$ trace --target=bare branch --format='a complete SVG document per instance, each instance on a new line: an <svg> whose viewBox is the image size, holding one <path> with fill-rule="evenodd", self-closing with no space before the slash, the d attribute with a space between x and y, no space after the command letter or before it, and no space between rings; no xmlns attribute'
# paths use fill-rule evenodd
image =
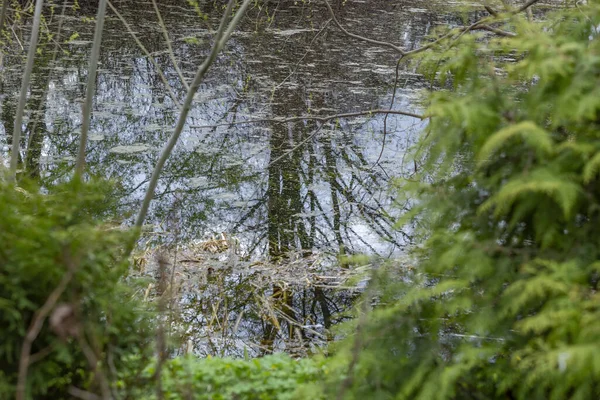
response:
<svg viewBox="0 0 600 400"><path fill-rule="evenodd" d="M478 25L474 27L469 30L483 30L491 32L496 34L500 36L510 37L514 37L518 36L515 33L506 31L487 25Z"/></svg>
<svg viewBox="0 0 600 400"><path fill-rule="evenodd" d="M490 14L493 16L497 16L499 14L496 11L489 6L487 5L483 5L484 9Z"/></svg>
<svg viewBox="0 0 600 400"><path fill-rule="evenodd" d="M520 12L527 10L529 8L540 1L541 0L530 0L522 6L516 11L517 13Z"/></svg>
<svg viewBox="0 0 600 400"><path fill-rule="evenodd" d="M296 73L300 65L300 64L309 53L310 52L310 48L319 36L327 27L331 21L331 20L327 20L320 30L317 32L309 44L308 48L304 54L296 63L293 70L278 84L274 87L272 91L271 100L272 100L276 90L280 88L288 79Z"/></svg>
<svg viewBox="0 0 600 400"><path fill-rule="evenodd" d="M67 270L60 282L48 297L44 304L35 314L28 330L25 336L21 349L16 394L16 400L25 400L26 396L26 383L29 365L31 364L30 358L32 345L43 326L45 320L52 310L74 276L76 269L76 264L70 261L67 266Z"/></svg>
<svg viewBox="0 0 600 400"><path fill-rule="evenodd" d="M43 0L36 0L36 4L29 48L28 50L26 68L23 76L19 101L15 116L14 127L12 141L12 149L10 165L9 179L15 180L20 151L20 144L22 129L22 121L27 98L27 94L34 62L37 46L41 20L41 16Z"/></svg>
<svg viewBox="0 0 600 400"><path fill-rule="evenodd" d="M86 358L91 369L94 373L97 380L99 384L102 395L101 400L110 400L111 398L110 389L109 384L104 374L98 365L99 363L98 357L90 345L86 342L85 336L83 332L77 335L77 337L80 346Z"/></svg>
<svg viewBox="0 0 600 400"><path fill-rule="evenodd" d="M164 166L179 138L184 126L185 126L194 96L210 67L214 62L235 28L240 21L252 0L245 0L227 27L227 21L232 11L235 0L230 0L219 26L213 47L209 55L199 68L187 93L176 125L174 130L163 150L155 167L141 207L136 220L135 227L141 227L145 219L161 173Z"/></svg>
<svg viewBox="0 0 600 400"><path fill-rule="evenodd" d="M165 253L158 253L157 261L159 268L159 279L157 293L160 297L158 303L159 323L158 323L156 343L157 349L157 363L155 372L152 379L157 382L156 391L156 396L158 400L164 399L162 383L162 369L164 364L167 359L167 353L166 334L164 314L165 314L167 307L166 290L167 292L167 271L170 264ZM173 282L171 280L171 286L169 289L169 295L172 295L172 286ZM175 263L173 263L171 271L175 271Z"/></svg>
<svg viewBox="0 0 600 400"><path fill-rule="evenodd" d="M31 365L41 360L51 353L54 349L54 345L49 345L43 349L38 352L31 355L29 361L29 365Z"/></svg>
<svg viewBox="0 0 600 400"><path fill-rule="evenodd" d="M169 56L174 67L182 83L186 90L189 90L189 86L183 75L183 74L178 65L176 60L167 29L157 4L156 0L152 0L153 6L155 10L161 29L167 45Z"/></svg>
<svg viewBox="0 0 600 400"><path fill-rule="evenodd" d="M346 30L339 22L336 17L332 8L327 0L323 0L329 11L336 26L345 34L350 37L376 45L393 49L401 55L406 56L422 52L455 35L459 37L468 32L474 30L485 30L501 36L507 36L514 37L516 34L493 27L487 24L498 22L499 14L488 6L484 5L484 7L494 18L487 17L479 20L471 25L452 30L433 41L413 50L408 51L392 43L380 41L357 35ZM510 16L527 10L532 6L541 0L530 0L517 9L504 14Z"/></svg>
<svg viewBox="0 0 600 400"><path fill-rule="evenodd" d="M371 309L371 302L373 294L375 290L375 273L373 269L372 274L363 298L361 308L359 311L357 326L354 335L354 339L351 354L351 359L349 363L345 378L342 382L337 395L337 400L342 400L346 392L353 385L353 376L355 368L360 358L361 350L364 345L365 340L364 333L365 327L368 322L369 316L368 314Z"/></svg>
<svg viewBox="0 0 600 400"><path fill-rule="evenodd" d="M154 67L169 94L170 97L176 106L181 110L181 105L177 97L173 91L167 79L159 65L155 62L154 58L141 42L131 27L124 18L109 0L107 0L109 6L113 12L117 17L123 24L138 46L150 61Z"/></svg>
<svg viewBox="0 0 600 400"><path fill-rule="evenodd" d="M404 56L400 56L397 62L395 70L395 75L394 84L392 92L392 97L391 101L390 110L394 105L399 78L399 72L400 66ZM390 114L385 114L383 122L383 133L382 146L379 155L377 159L372 166L378 165L382 157L385 148L387 132L387 120Z"/></svg>
<svg viewBox="0 0 600 400"><path fill-rule="evenodd" d="M352 33L346 30L340 23L336 17L334 12L327 0L324 1L331 15L334 22L339 29L344 33L349 36L362 41L384 47L390 48L403 55L405 54L405 50L400 47L388 42L379 41L358 35Z"/></svg>
<svg viewBox="0 0 600 400"><path fill-rule="evenodd" d="M97 69L99 58L103 27L104 23L107 0L100 0L98 4L98 9L97 13L95 30L93 42L87 79L86 95L82 110L82 122L78 152L75 169L75 179L81 179L84 170L87 141L91 118L93 102L93 98L95 94L96 84Z"/></svg>
<svg viewBox="0 0 600 400"><path fill-rule="evenodd" d="M400 110L385 110L375 109L355 112L335 114L327 116L322 116L306 115L294 117L282 118L272 118L254 119L211 125L191 125L190 128L201 129L209 129L224 126L229 126L245 124L262 123L284 123L311 120L323 123L336 119L348 118L368 115L383 114L387 114L402 115L422 120L426 119L428 116Z"/></svg>

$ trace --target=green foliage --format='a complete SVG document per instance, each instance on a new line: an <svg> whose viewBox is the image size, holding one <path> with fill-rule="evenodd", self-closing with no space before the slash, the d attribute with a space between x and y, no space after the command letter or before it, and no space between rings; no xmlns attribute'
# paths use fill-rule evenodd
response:
<svg viewBox="0 0 600 400"><path fill-rule="evenodd" d="M538 23L515 14L507 24L518 36L497 38L470 33L440 41L421 57L422 70L445 89L430 95L430 122L414 157L422 165L420 181L398 183L414 205L403 221L410 222L421 245L413 251L414 267L399 269L392 267L378 271L368 292L377 291L378 309L357 320L358 329L341 332L348 338L335 347L337 356L326 362L319 359L295 360L282 354L253 360L178 358L166 361L159 375L164 399L316 399L341 397L348 399L600 399L600 194L600 42L600 5L592 4L548 16ZM156 399L156 361L150 359L147 310L135 300L133 282L124 283L128 271L127 250L135 235L104 222L112 216L110 186L102 182L72 183L41 189L25 183L20 187L0 182L0 294L0 398L13 398L22 343L33 318L70 270L75 272L58 302L73 307L79 334L60 339L46 323L34 342L32 353L39 355L29 368L28 396L37 399L62 399L71 386L98 393L98 380L81 348L83 337L100 361L98 366L120 398ZM342 261L363 264L364 259L354 257ZM359 309L368 310L369 297Z"/></svg>
<svg viewBox="0 0 600 400"><path fill-rule="evenodd" d="M295 360L284 354L276 354L257 359L247 360L224 358L213 358L199 359L194 357L180 358L169 361L162 371L162 388L165 399L224 400L234 399L245 400L282 400L295 398L295 393L298 387L318 380L324 375L328 373L328 369L323 362L310 359ZM153 376L154 368L150 368L145 371L148 376ZM303 398L319 399L319 397L310 396Z"/></svg>
<svg viewBox="0 0 600 400"><path fill-rule="evenodd" d="M142 356L137 365L143 367L150 330L144 310L133 295L134 284L125 285L123 281L128 271L128 262L124 246L134 238L133 233L104 222L112 215L112 186L104 182L64 184L42 190L23 181L19 187L0 181L0 256L0 372L0 398L13 398L23 340L35 316L64 277L73 271L73 276L59 298L57 304L69 305L75 313L75 319L69 324L80 332L60 339L50 327L47 319L33 343L32 353L37 360L30 365L27 383L29 398L52 399L70 398L66 392L70 386L95 391L97 383L90 371L89 359L81 353L82 338L96 354L107 377L111 379L110 367L121 366L128 354L137 353ZM135 363L129 363L128 368L136 369Z"/></svg>
<svg viewBox="0 0 600 400"><path fill-rule="evenodd" d="M415 225L422 244L412 254L418 265L394 282L383 274L377 285L383 307L373 313L353 337L338 348L339 375L350 378L329 380L330 396L346 386L347 399L600 399L600 245L600 95L600 6L593 2L586 6L546 16L543 21L530 22L523 16L513 16L509 25L517 32L517 37L485 38L472 34L440 43L420 61L430 76L452 84L430 96L430 123L417 149L416 160L423 165L421 183L403 183L400 190L417 201L407 220ZM350 370L346 365L358 354L358 363Z"/></svg>

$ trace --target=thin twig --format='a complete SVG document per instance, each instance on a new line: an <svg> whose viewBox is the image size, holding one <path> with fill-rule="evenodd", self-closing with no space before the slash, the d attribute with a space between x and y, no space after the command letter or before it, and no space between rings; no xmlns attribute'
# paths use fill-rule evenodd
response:
<svg viewBox="0 0 600 400"><path fill-rule="evenodd" d="M498 14L494 9L487 5L483 5L484 9L491 15L493 16L497 16Z"/></svg>
<svg viewBox="0 0 600 400"><path fill-rule="evenodd" d="M405 54L405 50L400 47L395 45L392 43L376 40L354 34L348 31L341 25L336 16L328 1L324 0L325 3L331 15L334 22L339 29L345 34L356 39L363 41L380 46L390 48L403 55Z"/></svg>
<svg viewBox="0 0 600 400"><path fill-rule="evenodd" d="M230 0L222 19L215 39L215 43L209 55L199 68L187 93L176 125L174 130L163 150L156 164L147 190L141 207L136 220L135 226L139 228L143 225L161 173L164 166L167 160L170 156L186 123L193 99L199 87L210 67L214 62L235 28L240 21L252 0L245 0L227 27L227 21L232 11L235 0Z"/></svg>
<svg viewBox="0 0 600 400"><path fill-rule="evenodd" d="M171 41L163 19L157 4L156 0L152 0L153 6L155 10L161 29L167 45L169 56L176 71L185 89L189 91L189 86L183 75L183 74L178 65L175 56L171 43Z"/></svg>
<svg viewBox="0 0 600 400"><path fill-rule="evenodd" d="M541 0L530 0L522 6L516 11L517 13L520 12L524 11L540 1Z"/></svg>
<svg viewBox="0 0 600 400"><path fill-rule="evenodd" d="M97 70L99 58L102 36L106 10L107 0L99 0L97 13L95 30L88 71L86 91L86 96L82 108L82 122L78 152L75 169L75 179L81 179L84 171L88 133L91 120L93 101L95 95Z"/></svg>
<svg viewBox="0 0 600 400"><path fill-rule="evenodd" d="M483 24L485 25L478 25L470 29L471 30L483 30L491 32L496 34L500 36L509 37L514 37L518 36L515 33L506 31L487 25Z"/></svg>
<svg viewBox="0 0 600 400"><path fill-rule="evenodd" d="M272 118L254 119L211 125L191 125L190 128L201 129L212 129L217 127L238 125L242 124L265 123L285 123L311 120L323 123L336 119L348 118L368 115L383 114L391 114L402 115L422 120L426 119L428 116L400 110L387 110L375 109L355 112L335 114L323 117L311 115L305 115L296 117L280 118Z"/></svg>
<svg viewBox="0 0 600 400"><path fill-rule="evenodd" d="M83 332L77 335L77 337L80 346L85 356L92 371L95 375L95 377L100 385L100 389L102 393L101 400L111 400L110 387L107 379L102 371L99 367L99 360L91 346L86 342L85 336Z"/></svg>
<svg viewBox="0 0 600 400"><path fill-rule="evenodd" d="M121 14L113 5L109 0L107 0L109 6L113 12L125 27L128 32L142 51L150 61L154 67L165 87L170 97L179 110L181 109L181 105L179 101L162 70L156 62L151 54L141 42L131 27L124 18Z"/></svg>
<svg viewBox="0 0 600 400"><path fill-rule="evenodd" d="M25 50L23 45L20 40L19 37L15 31L13 26L11 26L11 30L18 44L22 51L24 51Z"/></svg>
<svg viewBox="0 0 600 400"><path fill-rule="evenodd" d="M403 55L398 59L395 71L395 76L391 102L390 109L394 106L399 77L399 70L402 60L404 57ZM386 114L383 121L383 135L382 146L378 157L373 166L378 165L382 157L384 152L387 134L387 121L389 114Z"/></svg>
<svg viewBox="0 0 600 400"><path fill-rule="evenodd" d="M485 30L501 36L516 36L516 34L492 27L486 24L497 22L498 13L488 7L484 6L486 9L494 18L486 17L479 20L472 25L452 30L432 42L410 51L408 51L392 43L376 40L349 32L338 21L332 8L327 0L323 0L328 9L330 14L336 25L343 33L350 37L369 43L383 47L390 48L404 56L413 55L424 51L434 46L444 40L457 34L460 38L464 33L474 30ZM528 9L541 0L530 0L517 9L505 14L509 16L519 13Z"/></svg>
<svg viewBox="0 0 600 400"><path fill-rule="evenodd" d="M271 99L273 98L275 91L281 87L288 79L296 73L300 65L300 64L309 53L312 45L315 41L320 35L327 27L332 20L333 19L328 19L325 23L321 29L317 32L309 44L308 48L300 59L296 63L294 68L279 84L274 87L272 91L272 95Z"/></svg>
<svg viewBox="0 0 600 400"><path fill-rule="evenodd" d="M26 66L22 80L21 90L18 105L15 116L12 143L12 148L9 177L12 181L16 180L16 174L20 151L20 144L22 129L22 121L27 98L27 94L33 68L34 60L36 52L40 27L43 0L36 0L36 5L34 13L34 17L30 42L27 57L27 61Z"/></svg>
<svg viewBox="0 0 600 400"><path fill-rule="evenodd" d="M31 365L41 360L51 353L55 348L55 346L54 345L50 345L34 354L30 355L29 361L29 365Z"/></svg>
<svg viewBox="0 0 600 400"><path fill-rule="evenodd" d="M45 320L48 316L72 279L76 270L76 264L70 261L67 266L67 271L59 283L51 293L41 308L36 312L29 328L25 336L21 349L19 364L19 368L16 392L16 400L25 400L26 396L26 383L29 365L31 364L30 358L32 345L43 326Z"/></svg>

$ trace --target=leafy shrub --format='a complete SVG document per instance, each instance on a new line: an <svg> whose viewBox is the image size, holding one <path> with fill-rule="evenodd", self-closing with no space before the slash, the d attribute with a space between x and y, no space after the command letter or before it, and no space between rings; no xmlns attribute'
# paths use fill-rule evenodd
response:
<svg viewBox="0 0 600 400"><path fill-rule="evenodd" d="M549 16L543 22L532 22L515 15L509 25L515 28L518 36L481 40L472 35L463 35L458 39L439 43L423 62L432 76L447 78L455 90L441 90L431 96L430 123L419 145L418 162L425 161L421 184L405 183L400 190L419 200L406 219L421 227L422 244L412 255L418 260L413 273L406 273L407 284L391 284L386 278L379 282L383 301L391 305L373 313L357 334L362 343L354 339L346 342L337 357L347 363L358 353L359 358L348 379L330 382L332 394L347 385L345 398L389 399L583 399L600 398L600 245L600 41L599 37L600 9L596 1Z"/></svg>
<svg viewBox="0 0 600 400"><path fill-rule="evenodd" d="M0 338L0 398L14 398L22 345L33 320L64 278L67 284L55 304L54 310L61 306L73 313L73 317L61 327L50 328L46 314L42 328L32 344L32 358L27 381L28 398L51 399L72 398L66 393L71 386L96 391L99 374L91 374L90 357L82 353L82 345L86 343L109 381L122 364L121 360L131 353L146 354L149 332L145 311L133 296L134 287L123 284L129 266L124 246L133 239L132 233L105 222L111 216L111 186L104 182L62 184L42 191L33 184L23 183L18 187L0 181ZM139 360L140 368L147 361ZM60 337L60 329L67 331ZM71 272L72 280L66 278Z"/></svg>
<svg viewBox="0 0 600 400"><path fill-rule="evenodd" d="M162 372L162 385L165 399L224 400L237 399L242 400L282 400L294 398L295 392L299 386L320 380L329 370L323 362L311 359L295 360L284 354L278 354L256 359L246 360L226 358L213 358L199 359L194 357L178 358L168 362ZM154 369L148 369L146 373L152 375Z"/></svg>

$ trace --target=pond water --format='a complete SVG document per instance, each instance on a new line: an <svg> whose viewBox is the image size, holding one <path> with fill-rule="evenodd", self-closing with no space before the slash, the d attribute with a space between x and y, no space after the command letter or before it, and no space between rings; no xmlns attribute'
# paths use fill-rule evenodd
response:
<svg viewBox="0 0 600 400"><path fill-rule="evenodd" d="M397 56L392 51L347 37L335 27L321 1L268 1L252 9L218 58L198 92L180 141L164 170L147 222L152 225L148 246L206 242L212 238L234 238L237 264L227 275L180 291L187 321L197 325L189 336L210 338L205 329L211 317L217 331L237 332L228 345L217 346L204 339L193 342L193 349L198 352L241 355L239 340L264 344L251 347L253 354L285 347L290 340L328 340L327 329L338 320L331 315L348 308L356 294L313 284L266 282L263 274L247 269L259 260L275 260L291 252L302 256L295 268L309 270L315 257L330 268L337 268L331 261L341 254L368 253L388 257L401 251L411 238L393 227L401 206L392 207L396 194L387 186L392 178L412 174L414 166L405 160L405 154L424 126L418 119L397 115L376 115L339 119L325 124L306 119L286 123L270 122L242 124L246 119L318 116L385 108L420 112L418 90L426 83L409 67L402 64L392 106ZM135 215L160 150L174 127L178 111L158 73L158 65L180 102L186 92L172 61L152 3L117 1L113 3L156 63L152 63L112 11L106 24L87 158L90 173L119 180L121 206L126 219ZM35 175L48 182L68 178L76 153L93 27L94 5L82 4L83 9L75 12L68 7L62 16L60 5L45 10L50 30L61 34L45 45L36 62L26 117L23 158ZM449 23L452 17L430 9L430 1L362 1L331 2L344 26L351 32L396 43L408 49L417 46L436 24ZM159 3L177 63L188 83L208 52L223 4L217 1L198 2L197 11L184 0ZM16 101L22 74L28 25L16 29L3 57L0 87L0 156L7 157ZM281 310L281 324L268 316L267 308Z"/></svg>

